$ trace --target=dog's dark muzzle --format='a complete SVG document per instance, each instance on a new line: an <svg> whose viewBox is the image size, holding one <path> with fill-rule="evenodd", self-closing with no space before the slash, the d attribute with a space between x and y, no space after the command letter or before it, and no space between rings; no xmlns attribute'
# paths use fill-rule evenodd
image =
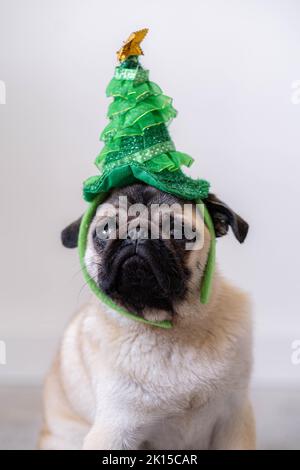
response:
<svg viewBox="0 0 300 470"><path fill-rule="evenodd" d="M109 295L132 307L136 310L141 310L146 307L159 308L171 311L174 299L182 297L186 289L185 286L186 274L183 270L175 250L171 248L169 240L155 239L149 238L147 233L142 228L129 231L127 239L121 240L114 240L103 259L103 271L99 276L100 287Z"/></svg>

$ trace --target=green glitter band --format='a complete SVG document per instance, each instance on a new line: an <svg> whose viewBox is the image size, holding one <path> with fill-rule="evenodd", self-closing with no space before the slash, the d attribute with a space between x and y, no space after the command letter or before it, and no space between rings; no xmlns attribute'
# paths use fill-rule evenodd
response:
<svg viewBox="0 0 300 470"><path fill-rule="evenodd" d="M149 77L149 71L147 70L142 69L138 68L134 69L130 69L118 67L116 67L114 77L118 80L124 80L135 81L136 83L140 83L148 81Z"/></svg>
<svg viewBox="0 0 300 470"><path fill-rule="evenodd" d="M106 163L110 163L113 161L117 161L126 156L133 156L141 151L159 144L171 141L169 133L164 123L154 125L145 129L143 135L125 136L120 139L119 143L113 146L110 144L106 145L97 158L95 163L98 167L105 157Z"/></svg>
<svg viewBox="0 0 300 470"><path fill-rule="evenodd" d="M103 166L105 166L105 171L109 171L118 166L121 165L134 162L143 163L149 160L158 155L163 154L169 152L175 151L175 147L172 141L168 140L168 141L161 143L155 145L139 151L133 154L129 155L110 162L106 161L105 164L103 161L97 164L97 165L101 172L103 172Z"/></svg>

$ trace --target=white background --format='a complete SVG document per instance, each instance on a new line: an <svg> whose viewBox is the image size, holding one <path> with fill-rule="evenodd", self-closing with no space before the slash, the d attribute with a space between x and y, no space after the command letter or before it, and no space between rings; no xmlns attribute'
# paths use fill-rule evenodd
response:
<svg viewBox="0 0 300 470"><path fill-rule="evenodd" d="M178 149L192 155L196 161L189 174L206 178L211 182L212 190L250 223L249 237L241 247L232 235L218 241L217 256L223 274L249 292L253 300L255 327L255 383L300 384L300 365L291 365L292 342L300 337L299 302L299 204L300 198L299 181L300 105L292 102L292 83L300 78L300 5L297 0L191 1L167 0L163 1L35 0L0 0L0 79L6 84L6 104L0 104L1 220L0 340L5 341L7 349L7 365L0 365L0 381L40 383L65 325L75 311L90 294L81 276L76 251L67 250L60 246L60 230L83 212L86 206L81 197L81 181L98 172L92 163L102 146L97 138L107 122L106 113L109 101L104 94L116 64L115 52L131 31L147 26L151 30L143 45L145 56L141 63L150 70L151 79L159 84L167 95L172 96L179 115L171 125L170 131Z"/></svg>

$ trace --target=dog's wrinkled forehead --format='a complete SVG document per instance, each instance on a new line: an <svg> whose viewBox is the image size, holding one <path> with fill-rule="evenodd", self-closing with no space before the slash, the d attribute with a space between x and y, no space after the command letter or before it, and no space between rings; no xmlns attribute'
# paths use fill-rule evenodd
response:
<svg viewBox="0 0 300 470"><path fill-rule="evenodd" d="M191 201L183 200L173 195L166 193L148 185L138 183L133 185L118 189L113 190L106 199L106 200L99 204L94 218L90 227L90 235L96 231L99 237L99 233L106 233L103 224L110 224L109 230L110 238L121 237L122 239L126 230L130 231L137 228L144 237L148 232L148 237L155 238L160 233L164 238L170 236L169 229L175 233L176 240L181 232L181 240L184 234L188 240L195 239L193 249L200 249L203 242L203 232L204 228L202 215L197 209L196 204ZM191 249L189 244L186 249Z"/></svg>
<svg viewBox="0 0 300 470"><path fill-rule="evenodd" d="M159 213L172 214L173 217L185 218L189 211L191 214L195 205L188 201L184 201L173 195L161 191L153 187L141 183L137 183L127 187L114 189L102 203L98 207L93 222L93 226L102 219L108 217L113 217L119 214L127 214L129 220L136 217L141 220L150 218L150 211L152 215Z"/></svg>
<svg viewBox="0 0 300 470"><path fill-rule="evenodd" d="M151 186L143 184L138 183L119 189L114 189L105 201L105 203L109 203L115 205L120 205L120 197L126 197L128 205L137 204L137 203L142 204L146 206L153 204L165 204L169 205L178 204L183 205L184 201L180 199L175 196L161 191Z"/></svg>

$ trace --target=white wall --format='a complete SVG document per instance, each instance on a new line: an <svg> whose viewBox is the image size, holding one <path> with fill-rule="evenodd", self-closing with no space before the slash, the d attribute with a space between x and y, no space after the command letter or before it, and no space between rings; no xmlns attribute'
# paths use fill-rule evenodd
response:
<svg viewBox="0 0 300 470"><path fill-rule="evenodd" d="M74 311L90 295L80 274L76 252L62 249L59 239L60 230L83 212L86 206L81 197L81 182L96 171L92 163L101 147L98 137L106 122L106 113L109 102L105 96L105 88L112 76L115 64L115 52L131 31L147 26L151 30L144 43L143 64L151 70L151 79L159 84L167 95L172 96L179 115L169 128L178 149L191 154L196 160L190 174L211 180L213 191L249 221L251 228L247 242L242 247L230 236L218 242L218 259L224 274L251 293L255 310L256 358L255 381L300 382L300 366L291 365L291 342L300 337L299 304L299 262L298 235L300 231L299 214L299 146L300 104L292 104L292 82L300 79L300 3L296 0L232 0L226 1L208 0L122 1L102 2L95 0L0 0L0 80L6 85L6 104L0 104L1 206L2 222L1 226L0 339L7 345L7 366L0 365L1 381L40 381L64 326Z"/></svg>

